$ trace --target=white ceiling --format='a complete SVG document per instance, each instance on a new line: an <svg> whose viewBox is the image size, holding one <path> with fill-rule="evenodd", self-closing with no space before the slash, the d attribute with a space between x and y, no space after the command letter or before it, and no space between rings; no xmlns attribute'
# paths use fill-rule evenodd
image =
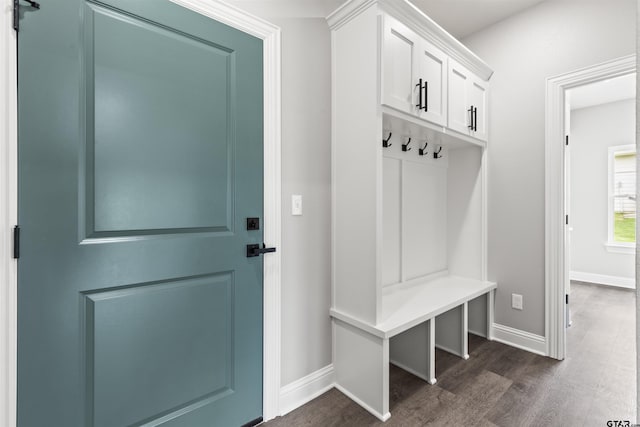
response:
<svg viewBox="0 0 640 427"><path fill-rule="evenodd" d="M458 39L462 38L494 24L546 0L409 0L442 27Z"/></svg>
<svg viewBox="0 0 640 427"><path fill-rule="evenodd" d="M622 100L635 98L636 92L636 74L633 73L628 75L582 86L568 91L569 98L568 99L571 110L609 103Z"/></svg>

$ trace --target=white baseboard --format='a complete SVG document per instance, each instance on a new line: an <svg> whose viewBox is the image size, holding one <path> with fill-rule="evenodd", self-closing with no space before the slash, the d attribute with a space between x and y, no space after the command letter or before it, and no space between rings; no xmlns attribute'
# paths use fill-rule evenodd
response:
<svg viewBox="0 0 640 427"><path fill-rule="evenodd" d="M635 278L630 278L618 276L614 276L583 272L571 271L570 274L570 279L573 280L585 282L632 289L635 289Z"/></svg>
<svg viewBox="0 0 640 427"><path fill-rule="evenodd" d="M334 387L335 380L334 375L334 369L332 363L300 379L281 387L279 400L280 406L280 415L284 415L305 404Z"/></svg>
<svg viewBox="0 0 640 427"><path fill-rule="evenodd" d="M499 324L493 323L493 340L533 353L546 356L546 341L545 337Z"/></svg>

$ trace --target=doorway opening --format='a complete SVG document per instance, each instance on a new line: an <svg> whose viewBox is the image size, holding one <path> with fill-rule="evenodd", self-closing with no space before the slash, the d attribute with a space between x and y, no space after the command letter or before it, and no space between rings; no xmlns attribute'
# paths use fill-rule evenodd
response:
<svg viewBox="0 0 640 427"><path fill-rule="evenodd" d="M635 243L635 170L629 166L635 162L635 83L636 62L635 54L547 79L545 162L545 282L547 355L560 360L567 357L567 329L573 320L571 305L588 299L605 300L605 296L593 296L594 289L576 281L631 287L635 285L634 259ZM619 122L624 117L633 120L630 130ZM620 291L613 288L602 288L604 293ZM573 301L571 279L576 283ZM633 292L621 291L627 293L629 299L633 300ZM601 327L603 322L594 322L593 327ZM599 270L597 263L605 258ZM601 240L597 246L592 243L597 239ZM627 97L630 89L633 93L632 98ZM611 258L607 263L605 254Z"/></svg>

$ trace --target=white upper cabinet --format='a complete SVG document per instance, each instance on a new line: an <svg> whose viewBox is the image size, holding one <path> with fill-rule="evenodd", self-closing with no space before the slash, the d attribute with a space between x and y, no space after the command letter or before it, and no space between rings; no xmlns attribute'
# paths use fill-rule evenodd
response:
<svg viewBox="0 0 640 427"><path fill-rule="evenodd" d="M383 76L382 91L382 103L386 105L410 114L417 114L416 101L418 92L416 87L419 71L417 58L420 40L418 36L404 25L389 17L385 17L384 21L383 54L382 72Z"/></svg>
<svg viewBox="0 0 640 427"><path fill-rule="evenodd" d="M420 71L418 77L420 83L422 83L423 96L418 100L423 102L419 115L423 118L437 124L446 125L447 109L447 56L441 51L423 39L418 52L418 58Z"/></svg>
<svg viewBox="0 0 640 427"><path fill-rule="evenodd" d="M473 108L473 127L471 130L471 136L484 141L487 141L488 137L488 124L487 120L488 102L488 95L487 82L486 82L474 76L470 82L469 91L470 91L469 95L470 107Z"/></svg>
<svg viewBox="0 0 640 427"><path fill-rule="evenodd" d="M382 104L440 125L446 125L447 101L446 91L447 83L447 56L441 51L395 19L385 15L384 20L382 78Z"/></svg>
<svg viewBox="0 0 640 427"><path fill-rule="evenodd" d="M482 80L452 59L449 59L449 67L448 78L449 82L448 93L449 97L448 102L448 127L460 133L474 137L483 141L487 141L487 131L488 83Z"/></svg>

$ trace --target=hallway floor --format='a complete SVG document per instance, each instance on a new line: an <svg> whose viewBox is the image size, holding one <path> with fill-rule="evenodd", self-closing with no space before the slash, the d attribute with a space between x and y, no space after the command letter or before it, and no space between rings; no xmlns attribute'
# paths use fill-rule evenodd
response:
<svg viewBox="0 0 640 427"><path fill-rule="evenodd" d="M568 357L561 362L471 335L469 341L470 359L466 361L438 350L436 357L437 384L433 386L392 365L390 371L390 420L383 424L336 389L331 390L295 411L264 424L268 427L299 426L424 426L606 426L608 420L629 420L632 425L635 421L636 381L635 323L635 291L572 282L572 323L568 333Z"/></svg>

